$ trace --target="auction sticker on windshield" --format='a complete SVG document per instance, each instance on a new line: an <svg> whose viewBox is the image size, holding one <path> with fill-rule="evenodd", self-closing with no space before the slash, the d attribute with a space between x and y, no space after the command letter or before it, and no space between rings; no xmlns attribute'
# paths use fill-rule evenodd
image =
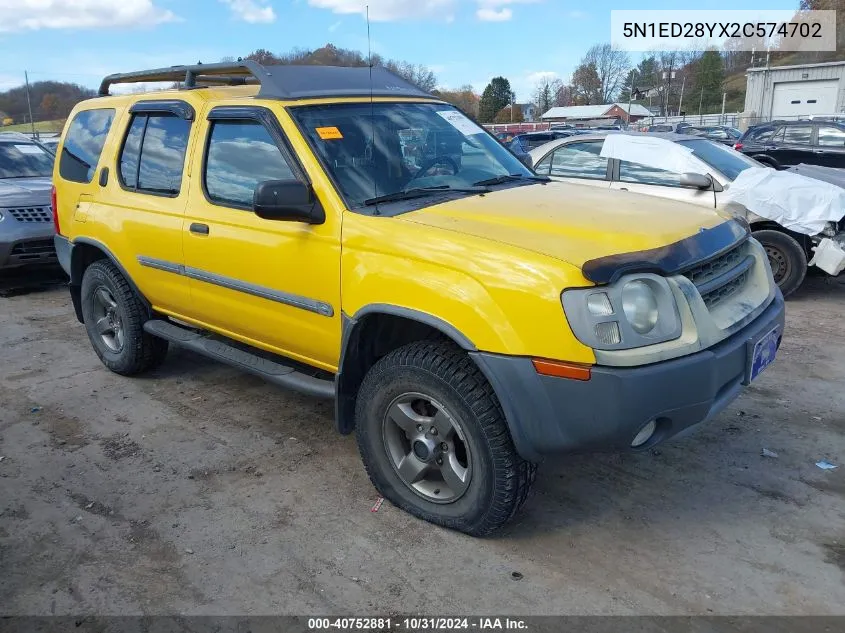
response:
<svg viewBox="0 0 845 633"><path fill-rule="evenodd" d="M329 127L319 127L315 129L319 136L323 140L340 139L344 138L337 127L331 126Z"/></svg>
<svg viewBox="0 0 845 633"><path fill-rule="evenodd" d="M483 133L485 131L460 112L455 110L444 110L436 113L449 123L455 128L463 134L467 136Z"/></svg>

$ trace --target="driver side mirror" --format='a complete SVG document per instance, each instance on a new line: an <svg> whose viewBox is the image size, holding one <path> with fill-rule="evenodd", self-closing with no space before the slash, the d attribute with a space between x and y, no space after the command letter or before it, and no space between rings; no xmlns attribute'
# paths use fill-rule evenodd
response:
<svg viewBox="0 0 845 633"><path fill-rule="evenodd" d="M322 224L325 220L325 213L311 186L296 180L272 180L259 183L255 189L253 199L253 210L257 216L264 219L273 220L305 222L311 224Z"/></svg>
<svg viewBox="0 0 845 633"><path fill-rule="evenodd" d="M683 187L688 187L700 189L708 189L713 186L713 182L711 176L702 174L688 172L686 173L682 173L680 177L680 185Z"/></svg>
<svg viewBox="0 0 845 633"><path fill-rule="evenodd" d="M533 170L533 161L530 155L526 153L520 156L519 155L519 160L528 167L528 168Z"/></svg>

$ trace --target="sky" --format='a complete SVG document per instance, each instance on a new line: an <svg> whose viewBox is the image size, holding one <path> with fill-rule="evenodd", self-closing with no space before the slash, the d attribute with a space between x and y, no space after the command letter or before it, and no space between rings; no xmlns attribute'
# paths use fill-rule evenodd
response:
<svg viewBox="0 0 845 633"><path fill-rule="evenodd" d="M317 48L328 43L367 52L367 28L363 7L369 5L372 50L386 57L426 65L436 73L439 85L448 89L471 83L479 93L494 75L508 77L519 101L530 101L536 81L545 76L567 79L590 45L610 41L610 11L614 9L680 9L677 0L638 0L637 4L621 0L337 0L0 0L0 91L23 83L25 69L32 80L70 81L95 88L106 74L189 63L218 61L224 56L241 56L261 47L279 53L295 48ZM797 9L798 0L696 0L695 9ZM642 55L634 53L631 60L636 63Z"/></svg>

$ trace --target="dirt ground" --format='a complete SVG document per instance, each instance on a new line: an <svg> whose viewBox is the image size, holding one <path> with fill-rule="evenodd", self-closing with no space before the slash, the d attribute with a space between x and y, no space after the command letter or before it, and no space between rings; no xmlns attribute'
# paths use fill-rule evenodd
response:
<svg viewBox="0 0 845 633"><path fill-rule="evenodd" d="M331 405L288 393L247 375L183 351L173 351L164 367L148 377L129 379L109 373L96 358L62 287L0 299L0 614L462 614L845 614L845 286L813 277L788 305L787 330L778 360L737 402L694 434L640 455L579 456L542 464L534 493L515 521L494 538L478 540L417 521L388 504L371 513L377 497L360 464L354 440L333 432ZM840 467L824 472L814 464L824 458ZM761 457L763 447L778 457Z"/></svg>

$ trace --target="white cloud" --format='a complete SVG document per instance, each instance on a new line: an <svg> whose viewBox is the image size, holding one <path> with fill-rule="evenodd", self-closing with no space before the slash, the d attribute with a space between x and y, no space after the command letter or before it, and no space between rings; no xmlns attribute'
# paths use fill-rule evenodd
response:
<svg viewBox="0 0 845 633"><path fill-rule="evenodd" d="M328 31L330 32L334 32L342 25L342 21L336 21L328 27Z"/></svg>
<svg viewBox="0 0 845 633"><path fill-rule="evenodd" d="M171 11L156 6L151 0L0 0L0 32L8 32L47 29L76 29L147 26L179 20Z"/></svg>
<svg viewBox="0 0 845 633"><path fill-rule="evenodd" d="M454 18L454 11L457 0L308 0L309 5L318 8L331 10L335 14L356 14L365 15L367 5L369 5L369 16L372 21L380 21L384 22L411 19L432 18L450 21Z"/></svg>
<svg viewBox="0 0 845 633"><path fill-rule="evenodd" d="M552 71L535 71L529 73L525 76L525 80L528 84L533 85L543 80L550 80L559 79L560 77L559 73Z"/></svg>
<svg viewBox="0 0 845 633"><path fill-rule="evenodd" d="M268 4L266 0L219 0L229 7L235 18L250 23L271 23L276 21L276 15L274 9Z"/></svg>
<svg viewBox="0 0 845 633"><path fill-rule="evenodd" d="M477 10L476 15L480 21L498 22L507 21L511 19L513 15L512 9L505 7L500 9L496 9L488 7L481 7Z"/></svg>
<svg viewBox="0 0 845 633"><path fill-rule="evenodd" d="M543 1L541 0L476 0L478 7L476 13L476 17L482 21L498 22L509 21L513 16L513 10L508 6L515 4L528 4Z"/></svg>

